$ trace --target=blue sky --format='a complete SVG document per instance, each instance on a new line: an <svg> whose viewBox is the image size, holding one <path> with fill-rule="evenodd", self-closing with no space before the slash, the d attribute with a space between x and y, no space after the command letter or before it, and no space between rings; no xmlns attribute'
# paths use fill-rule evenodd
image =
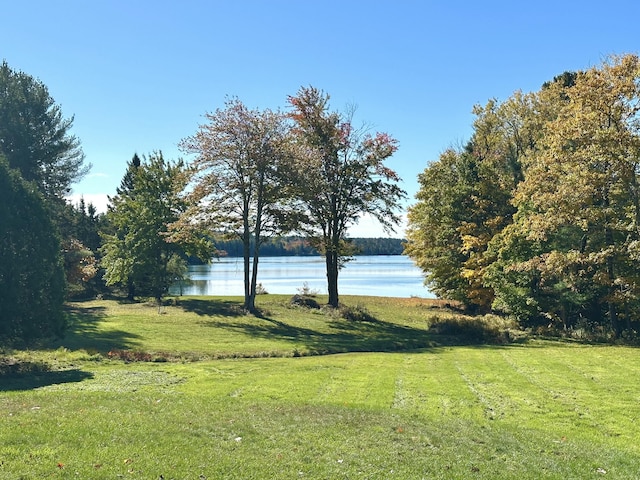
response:
<svg viewBox="0 0 640 480"><path fill-rule="evenodd" d="M94 165L89 175L73 190L101 208L106 195L113 195L133 154L145 155L160 149L167 158L189 158L177 149L178 141L195 133L205 114L223 106L226 96L238 96L249 108L286 108L286 96L295 94L301 86L314 86L330 94L332 108L339 111L356 104L356 123L368 123L374 131L386 131L399 140L400 149L387 165L400 174L411 205L418 188L417 175L447 147L464 143L471 135L472 107L494 98L504 100L517 90L537 91L542 83L567 70L583 69L599 65L608 54L638 53L640 49L637 22L640 17L640 3L634 0L601 2L540 0L535 2L434 0L357 1L343 0L314 1L96 0L23 1L0 0L3 22L0 32L0 55L11 67L43 80L66 117L75 116L73 133L80 139L88 162ZM382 236L373 223L366 220L351 231L352 236Z"/></svg>

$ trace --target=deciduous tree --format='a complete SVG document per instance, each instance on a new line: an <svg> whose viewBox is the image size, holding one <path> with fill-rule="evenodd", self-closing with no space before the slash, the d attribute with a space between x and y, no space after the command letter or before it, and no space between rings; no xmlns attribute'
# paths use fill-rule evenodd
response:
<svg viewBox="0 0 640 480"><path fill-rule="evenodd" d="M133 171L128 169L133 179L131 187L111 199L111 204L106 215L112 233L104 235L102 264L105 269L105 278L107 285L135 285L137 292L152 295L159 304L171 285L186 274L186 255L191 254L208 262L212 254L212 247L205 233L192 228L189 232L170 228L188 208L183 194L188 182L187 169L182 161L167 162L159 151L151 155Z"/></svg>
<svg viewBox="0 0 640 480"><path fill-rule="evenodd" d="M310 236L314 244L325 257L329 298L328 304L336 308L339 304L338 285L338 276L340 268L351 253L347 239L348 229L364 214L372 215L388 230L399 223L398 209L405 193L398 185L400 177L383 163L397 151L397 141L386 133L369 134L353 127L351 118L329 110L329 95L313 87L299 89L297 95L288 98L292 109L290 114L298 141L298 173L299 197L306 215L301 229Z"/></svg>
<svg viewBox="0 0 640 480"><path fill-rule="evenodd" d="M424 271L427 284L439 296L457 300L472 308L486 310L490 309L494 298L493 288L484 280L486 270L496 258L487 248L494 236L511 223L515 209L511 203L513 192L523 177L522 156L536 144L540 130L534 115L535 97L517 92L503 104L491 99L485 106L475 106L474 135L463 149L448 149L419 176L420 188L416 198L418 202L409 209L408 243L405 250Z"/></svg>
<svg viewBox="0 0 640 480"><path fill-rule="evenodd" d="M588 279L597 289L597 301L606 306L606 315L613 330L619 335L623 327L618 319L623 311L627 320L633 318L640 309L640 273L637 264L640 241L640 190L638 186L638 173L640 169L640 61L636 55L613 56L604 63L578 75L573 86L565 89L566 101L555 119L546 124L540 147L529 157L525 179L519 187L515 198L530 239L548 242L550 249L531 259L539 263L537 271L543 279L559 277L579 293L585 293L577 279ZM560 236L574 239L571 243L557 241Z"/></svg>
<svg viewBox="0 0 640 480"><path fill-rule="evenodd" d="M248 311L255 312L255 306L260 248L265 239L288 230L288 219L293 213L290 207L291 192L290 185L291 156L289 147L289 130L283 114L269 110L250 110L237 97L226 101L225 108L206 115L208 123L201 125L197 133L181 142L182 150L198 155L193 164L195 172L193 179L194 187L191 197L192 207L186 218L188 223L203 222L213 230L229 238L238 238L242 241L244 265L244 306Z"/></svg>

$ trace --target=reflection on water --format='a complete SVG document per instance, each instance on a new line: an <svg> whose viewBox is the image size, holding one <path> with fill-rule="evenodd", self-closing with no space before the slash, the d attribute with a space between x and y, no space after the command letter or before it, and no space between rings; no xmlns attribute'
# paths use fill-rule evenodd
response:
<svg viewBox="0 0 640 480"><path fill-rule="evenodd" d="M364 295L394 297L407 297L414 296L430 298L434 296L423 286L423 274L408 257L399 255L393 256L358 256L341 270L339 276L339 293L346 295ZM287 257L261 257L258 272L258 280L268 293L281 294L294 294L306 284L312 290L323 295L327 293L324 257L309 257L289 256ZM181 286L184 295L243 295L243 258L221 258L208 265L189 266L190 284ZM172 295L180 293L180 286L174 286L171 290Z"/></svg>

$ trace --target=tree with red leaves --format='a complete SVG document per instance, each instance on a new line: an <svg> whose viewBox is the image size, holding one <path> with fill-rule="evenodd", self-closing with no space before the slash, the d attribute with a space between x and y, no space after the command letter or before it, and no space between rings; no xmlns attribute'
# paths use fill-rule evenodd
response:
<svg viewBox="0 0 640 480"><path fill-rule="evenodd" d="M396 173L384 165L384 161L391 157L398 149L397 140L385 133L371 134L353 127L350 114L346 116L329 110L328 95L313 87L302 87L295 96L289 97L291 108L290 117L294 123L294 132L298 140L298 184L300 188L299 196L305 212L305 219L302 228L325 258L329 297L328 304L333 307L339 307L338 273L352 252L347 238L348 228L358 222L359 218L365 214L373 216L390 232L401 220L396 213L406 193L396 184L401 180Z"/></svg>

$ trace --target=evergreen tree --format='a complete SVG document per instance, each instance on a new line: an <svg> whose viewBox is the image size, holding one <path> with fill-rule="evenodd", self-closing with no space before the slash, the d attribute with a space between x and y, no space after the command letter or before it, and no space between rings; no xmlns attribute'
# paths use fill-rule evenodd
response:
<svg viewBox="0 0 640 480"><path fill-rule="evenodd" d="M89 167L84 165L84 156L78 139L70 133L74 118L64 119L60 106L55 103L46 86L40 81L27 74L11 69L5 60L0 66L0 153L6 157L10 167L18 170L25 180L35 183L48 200L52 198L62 199L70 190L72 183L78 180L87 172Z"/></svg>
<svg viewBox="0 0 640 480"><path fill-rule="evenodd" d="M141 163L139 156L135 153L132 158L127 164L127 170L121 181L120 186L116 188L117 195L125 195L129 194L133 191L134 187L134 182L137 169L140 167Z"/></svg>
<svg viewBox="0 0 640 480"><path fill-rule="evenodd" d="M16 170L24 179L37 187L46 202L50 217L56 225L62 241L67 275L70 280L76 277L77 270L82 262L93 257L94 252L86 249L74 234L75 226L73 206L67 203L65 197L70 192L72 184L84 176L90 167L84 164L84 156L78 139L70 133L74 118L64 119L60 106L55 103L46 86L39 80L27 74L11 69L5 60L0 65L0 154L4 155L10 168Z"/></svg>
<svg viewBox="0 0 640 480"><path fill-rule="evenodd" d="M9 340L21 339L27 341L53 334L61 334L64 328L63 304L65 296L65 277L61 255L60 242L55 226L50 219L50 213L40 193L14 170L10 168L6 160L0 157L0 339Z"/></svg>

